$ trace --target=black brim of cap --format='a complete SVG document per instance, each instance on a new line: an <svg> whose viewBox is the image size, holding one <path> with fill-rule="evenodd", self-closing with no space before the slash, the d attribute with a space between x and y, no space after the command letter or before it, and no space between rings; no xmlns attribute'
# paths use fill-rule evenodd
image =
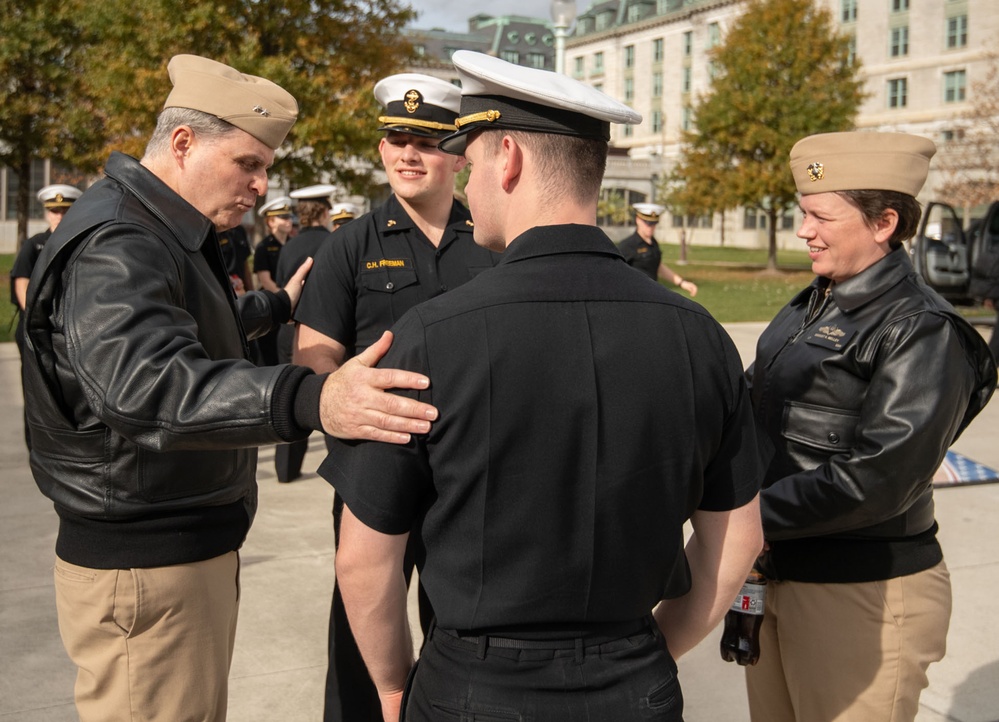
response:
<svg viewBox="0 0 999 722"><path fill-rule="evenodd" d="M417 126L397 125L386 125L378 128L379 131L404 133L406 134L438 139L446 136L452 132L447 130L441 131L437 131Z"/></svg>
<svg viewBox="0 0 999 722"><path fill-rule="evenodd" d="M475 125L474 127L468 127L445 136L438 145L438 149L446 153L459 156L464 155L468 141L468 137L472 131L483 129Z"/></svg>

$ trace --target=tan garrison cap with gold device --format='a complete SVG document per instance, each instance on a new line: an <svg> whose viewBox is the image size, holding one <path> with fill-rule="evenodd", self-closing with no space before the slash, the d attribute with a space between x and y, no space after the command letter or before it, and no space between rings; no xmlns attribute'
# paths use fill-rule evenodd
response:
<svg viewBox="0 0 999 722"><path fill-rule="evenodd" d="M381 131L393 131L428 137L441 137L455 131L455 122L461 102L461 91L457 86L438 78L415 73L402 73L382 79L374 86L374 94L378 102L385 110L385 114L378 117Z"/></svg>
<svg viewBox="0 0 999 722"><path fill-rule="evenodd" d="M174 86L163 107L176 107L193 109L213 115L246 132L272 149L277 149L283 142L298 116L298 104L292 95L276 84L266 79L241 73L225 64L194 55L176 55L168 62L168 73Z"/></svg>
<svg viewBox="0 0 999 722"><path fill-rule="evenodd" d="M928 172L930 160L936 151L935 143L923 137L900 133L864 132L841 132L813 135L798 141L790 151L790 165L797 189L802 195L851 190L884 190L900 192L916 197L925 182Z"/></svg>

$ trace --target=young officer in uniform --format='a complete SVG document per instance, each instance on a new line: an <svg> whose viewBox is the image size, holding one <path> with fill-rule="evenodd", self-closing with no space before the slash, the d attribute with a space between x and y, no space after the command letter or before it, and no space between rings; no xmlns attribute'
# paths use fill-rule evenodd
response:
<svg viewBox="0 0 999 722"><path fill-rule="evenodd" d="M456 290L412 309L393 329L392 362L430 373L427 392L442 413L428 434L405 446L337 443L319 471L345 500L336 570L351 625L383 703L384 720L398 719L403 687L413 666L402 563L410 534L421 541L420 576L437 614L404 703L406 719L681 720L682 700L674 661L712 630L728 608L762 546L758 499L762 471L747 388L736 349L721 327L703 309L657 284L639 282L595 220L612 123L639 123L638 113L595 90L566 77L462 50L454 54L464 93L456 133L441 141L442 150L465 154L472 168L467 190L478 244L505 250L497 267ZM629 370L639 358L665 371L638 384ZM690 518L694 533L684 548L683 524Z"/></svg>
<svg viewBox="0 0 999 722"><path fill-rule="evenodd" d="M292 225L291 199L287 197L279 197L264 204L258 211L258 215L263 218L269 234L255 247L253 259L253 269L259 288L266 291L276 292L281 288L276 281L277 267L280 252L290 236ZM279 363L277 352L277 342L279 329L274 329L256 340L259 365L275 365Z"/></svg>
<svg viewBox="0 0 999 722"><path fill-rule="evenodd" d="M335 204L332 209L330 218L333 232L356 217L359 213L357 206L354 203L344 202Z"/></svg>
<svg viewBox="0 0 999 722"><path fill-rule="evenodd" d="M621 241L618 247L628 264L641 271L654 280L663 279L671 282L694 297L698 290L696 284L683 278L663 263L661 250L654 236L655 229L665 209L662 205L647 203L637 203L633 205L636 215L636 232Z"/></svg>
<svg viewBox="0 0 999 722"><path fill-rule="evenodd" d="M278 261L276 276L278 283L282 284L306 258L315 258L320 248L331 238L330 226L331 195L337 188L328 184L317 184L292 191L289 196L296 201L296 210L302 227L298 234L286 244ZM288 483L300 478L303 461L308 449L308 438L277 445L275 449L275 470L279 483ZM290 363L292 359L295 330L294 325L283 325L278 329L277 356L279 363Z"/></svg>
<svg viewBox="0 0 999 722"><path fill-rule="evenodd" d="M385 134L378 147L393 194L384 204L336 232L336 240L318 253L308 289L295 317L299 324L295 360L316 370L331 371L375 341L412 306L464 284L481 271L494 266L495 255L474 243L472 222L466 208L453 199L455 175L466 165L463 159L437 150L439 139L453 130L460 101L460 90L445 81L418 74L399 74L382 80L375 85L374 94L386 113L378 119ZM343 611L339 588L335 586L330 619L330 659L326 692L325 720L371 720L380 718L378 697L359 655ZM342 499L334 499L334 531L338 534ZM423 607L425 621L429 622L427 607Z"/></svg>
<svg viewBox="0 0 999 722"><path fill-rule="evenodd" d="M50 236L55 230L74 201L83 194L80 190L71 185L57 184L44 187L37 192L37 199L42 203L48 227L45 231L34 235L23 244L16 257L10 272L11 294L11 302L16 306L17 324L15 331L15 340L19 354L23 359L24 327L23 313L27 294L28 283L37 260ZM25 417L24 429L26 445L30 451L30 431Z"/></svg>

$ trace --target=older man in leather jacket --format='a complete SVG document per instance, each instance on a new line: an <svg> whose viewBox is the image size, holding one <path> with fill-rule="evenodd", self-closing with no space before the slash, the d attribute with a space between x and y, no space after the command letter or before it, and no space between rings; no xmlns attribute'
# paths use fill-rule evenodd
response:
<svg viewBox="0 0 999 722"><path fill-rule="evenodd" d="M106 165L106 177L84 194L47 245L31 279L26 314L25 397L34 443L30 465L41 491L53 500L60 521L56 547L55 581L60 630L68 653L79 668L75 693L80 720L111 719L223 720L239 597L237 552L251 523L256 505L256 445L303 438L313 429L344 437L367 437L399 442L427 429L434 410L382 392L385 387L425 387L425 377L369 368L387 347L387 339L369 357L328 377L291 365L257 368L248 359L247 340L289 319L311 262L306 262L281 293L251 292L236 300L223 263L216 232L235 226L267 188L267 170L297 116L297 102L277 85L197 56L176 56L168 67L174 86L141 161L115 152Z"/></svg>

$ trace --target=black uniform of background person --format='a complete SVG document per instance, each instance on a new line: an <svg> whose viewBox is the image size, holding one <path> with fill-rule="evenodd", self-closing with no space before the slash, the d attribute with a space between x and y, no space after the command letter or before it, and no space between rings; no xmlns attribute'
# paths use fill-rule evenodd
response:
<svg viewBox="0 0 999 722"><path fill-rule="evenodd" d="M11 301L16 310L16 326L14 336L19 355L23 360L24 338L24 329L23 306L26 296L27 283L31 276L35 265L46 243L68 209L83 194L76 187L62 184L56 184L43 187L37 193L38 200L42 203L45 213L45 218L49 225L47 229L27 239L16 256L10 272L10 281ZM24 428L26 448L31 449L29 425L25 414Z"/></svg>
<svg viewBox="0 0 999 722"><path fill-rule="evenodd" d="M696 296L698 289L697 285L681 276L663 263L661 249L654 236L655 229L666 207L652 203L635 203L633 207L636 218L636 231L621 241L617 246L627 263L657 282L661 279L670 281L692 296Z"/></svg>
<svg viewBox="0 0 999 722"><path fill-rule="evenodd" d="M332 239L332 234L324 224L303 227L297 235L289 239L282 250L277 265L275 279L279 286L283 285L301 263L310 257L315 258L320 248ZM279 482L292 482L300 476L303 462L308 449L308 438L285 444L280 444L275 447L275 464L276 474ZM292 349L294 341L295 326L291 324L284 324L277 330L277 357L279 363L290 363L292 359ZM297 197L303 200L316 200L300 196L303 190L307 194L317 187L316 196L326 198L333 188L314 186L291 193L293 197Z"/></svg>
<svg viewBox="0 0 999 722"><path fill-rule="evenodd" d="M280 287L277 282L277 268L281 250L289 238L292 230L292 199L286 196L279 196L264 203L257 211L258 216L262 218L268 233L256 247L254 252L253 269L257 287L266 290L274 291ZM277 342L280 328L276 328L257 340L258 365L275 365L279 363L277 352Z"/></svg>
<svg viewBox="0 0 999 722"><path fill-rule="evenodd" d="M756 498L762 473L748 392L734 345L706 310L637 275L595 223L599 186L607 158L610 122L639 123L639 114L590 87L550 72L517 66L482 54L459 50L454 57L463 88L459 131L440 142L440 151L465 154L472 167L466 191L476 221L475 242L504 251L497 265L454 291L413 308L393 326L394 342L387 356L398 366L427 369L440 417L427 434L394 451L378 444L336 445L319 470L345 502L336 570L351 624L379 692L385 720L394 718L402 703L407 719L664 720L681 720L682 705L674 658L693 646L724 614L762 544ZM412 540L420 541L420 574L437 616L411 680L408 704L399 698L413 662L404 591L398 579ZM636 358L660 370L655 376L635 377ZM694 531L685 556L683 524L690 517Z"/></svg>
<svg viewBox="0 0 999 722"><path fill-rule="evenodd" d="M374 94L385 114L377 118L386 134L379 144L380 159L393 193L384 204L335 232L335 241L320 252L312 272L309 297L300 316L296 361L327 372L371 345L411 307L457 287L494 264L496 255L476 245L472 237L472 222L466 208L453 199L455 176L465 162L436 149L439 138L452 131L460 102L460 91L448 82L425 75L406 73L383 78L375 85ZM357 647L344 612L339 586L335 586L331 606L325 719L330 722L382 719L379 699ZM338 541L342 499L334 498L334 535ZM429 624L430 609L421 589L421 622ZM413 564L410 556L405 573L408 584Z"/></svg>
<svg viewBox="0 0 999 722"><path fill-rule="evenodd" d="M253 285L248 273L247 263L252 253L246 229L240 225L218 234L223 257L226 267L237 293L253 290Z"/></svg>
<svg viewBox="0 0 999 722"><path fill-rule="evenodd" d="M264 271L268 272L276 282L277 276L277 265L279 256L283 246L273 235L267 235L255 248L253 258L253 270L254 274ZM277 340L280 331L280 327L257 339L258 361L261 365L275 365L282 362L278 359L277 349ZM290 359L284 362L289 363Z"/></svg>

